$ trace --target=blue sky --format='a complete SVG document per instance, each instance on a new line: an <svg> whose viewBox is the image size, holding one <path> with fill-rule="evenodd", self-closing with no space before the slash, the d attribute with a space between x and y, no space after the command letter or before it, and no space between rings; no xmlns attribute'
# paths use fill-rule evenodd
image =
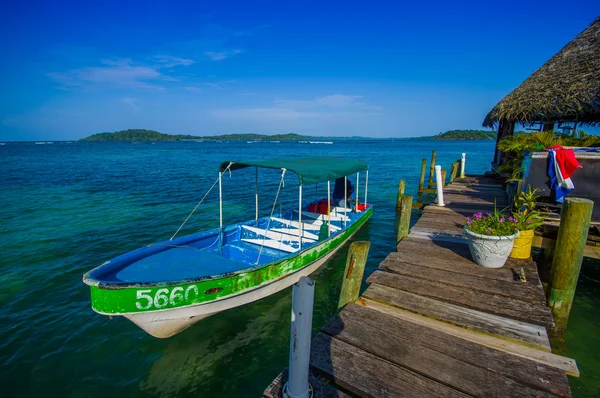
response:
<svg viewBox="0 0 600 398"><path fill-rule="evenodd" d="M0 18L0 50L3 55L0 70L0 140L66 140L82 138L94 133L131 128L148 128L171 134L275 133L290 132L311 135L390 137L429 135L452 129L479 128L487 111L600 15L600 1L441 2L305 1L132 2L56 1L50 2L4 1Z"/></svg>

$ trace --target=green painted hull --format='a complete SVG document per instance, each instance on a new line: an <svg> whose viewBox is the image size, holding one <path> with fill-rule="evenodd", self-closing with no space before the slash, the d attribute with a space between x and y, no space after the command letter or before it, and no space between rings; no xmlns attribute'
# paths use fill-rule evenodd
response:
<svg viewBox="0 0 600 398"><path fill-rule="evenodd" d="M179 309L224 300L252 290L260 288L296 272L314 263L339 247L363 225L372 215L373 210L370 206L354 223L345 230L309 248L303 250L289 257L266 264L262 267L227 275L218 276L188 283L164 285L114 287L110 288L94 285L90 286L92 307L96 312L107 315L115 315L134 314Z"/></svg>

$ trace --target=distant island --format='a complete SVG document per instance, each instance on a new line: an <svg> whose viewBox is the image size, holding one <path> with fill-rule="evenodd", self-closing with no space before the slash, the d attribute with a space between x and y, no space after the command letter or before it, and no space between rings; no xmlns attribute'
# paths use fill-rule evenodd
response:
<svg viewBox="0 0 600 398"><path fill-rule="evenodd" d="M250 141L257 140L272 141L295 140L303 140L314 137L309 137L291 133L270 135L256 134L229 134L214 136L200 136L177 134L179 135L171 135L152 130L140 129L129 129L110 133L102 133L94 134L81 140L82 141L171 141L194 140L216 140L239 141Z"/></svg>
<svg viewBox="0 0 600 398"><path fill-rule="evenodd" d="M154 130L138 129L129 129L115 132L109 132L94 134L88 137L81 139L81 141L285 141L346 140L373 140L373 138L355 136L349 137L324 137L306 136L293 133L286 133L270 135L249 133L245 134L229 134L209 136L200 136L179 134L175 135L165 134ZM406 138L399 139L418 140L496 140L496 132L483 130L450 130L434 136L430 136Z"/></svg>
<svg viewBox="0 0 600 398"><path fill-rule="evenodd" d="M495 140L497 136L497 132L486 130L450 130L443 133L433 136L425 137L420 137L417 139L447 140Z"/></svg>

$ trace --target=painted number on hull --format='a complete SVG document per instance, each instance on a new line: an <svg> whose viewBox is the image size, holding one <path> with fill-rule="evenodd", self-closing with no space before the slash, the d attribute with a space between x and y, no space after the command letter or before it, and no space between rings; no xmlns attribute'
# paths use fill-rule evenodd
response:
<svg viewBox="0 0 600 398"><path fill-rule="evenodd" d="M184 291L184 288L179 286L171 289L167 288L158 289L154 294L154 296L151 295L152 289L138 290L136 294L136 307L140 310L147 310L153 307L157 309L166 308L169 304L172 307L188 304L194 299L198 297L199 293L198 287L194 285L190 285Z"/></svg>

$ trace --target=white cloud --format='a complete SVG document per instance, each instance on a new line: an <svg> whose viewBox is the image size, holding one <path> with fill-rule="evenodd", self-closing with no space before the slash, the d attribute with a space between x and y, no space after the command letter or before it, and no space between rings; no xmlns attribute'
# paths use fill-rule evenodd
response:
<svg viewBox="0 0 600 398"><path fill-rule="evenodd" d="M189 66L195 63L194 60L176 57L165 55L161 55L155 57L160 65L160 67L168 68L178 66Z"/></svg>
<svg viewBox="0 0 600 398"><path fill-rule="evenodd" d="M213 115L219 118L232 119L230 118L238 119L242 119L255 121L266 120L296 120L305 115L307 115L303 112L299 112L291 109L278 108L275 107L271 108L261 108L239 109L221 109L213 110Z"/></svg>
<svg viewBox="0 0 600 398"><path fill-rule="evenodd" d="M120 100L127 105L132 108L132 110L136 112L139 111L139 108L137 104L135 103L137 102L136 100L129 97L125 97Z"/></svg>
<svg viewBox="0 0 600 398"><path fill-rule="evenodd" d="M325 106L338 108L356 104L357 99L361 98L361 96L335 94L315 99L315 102L321 105L325 105Z"/></svg>
<svg viewBox="0 0 600 398"><path fill-rule="evenodd" d="M370 105L364 102L356 101L363 96L351 95L335 94L317 98L313 100L294 100L274 99L274 105L278 107L297 108L306 108L317 109L323 111L334 109L342 110L343 109L348 109L356 111L381 111L383 108L379 106Z"/></svg>
<svg viewBox="0 0 600 398"><path fill-rule="evenodd" d="M153 65L136 65L131 58L111 59L101 60L102 66L92 66L69 70L64 72L53 72L47 73L48 77L62 85L62 88L69 88L89 86L107 86L130 87L161 90L165 88L160 85L155 83L159 81L166 82L173 82L179 80L161 72L160 68L168 68L176 66L188 66L194 64L193 60L162 55L157 57L157 63Z"/></svg>
<svg viewBox="0 0 600 398"><path fill-rule="evenodd" d="M216 52L209 51L204 53L207 57L214 61L220 61L238 54L242 53L242 50L236 49L234 50L230 50L226 51Z"/></svg>

